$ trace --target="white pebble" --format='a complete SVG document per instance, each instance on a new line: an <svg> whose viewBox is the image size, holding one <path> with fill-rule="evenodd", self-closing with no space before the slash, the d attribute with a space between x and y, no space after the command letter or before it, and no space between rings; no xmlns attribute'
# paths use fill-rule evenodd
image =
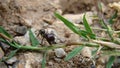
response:
<svg viewBox="0 0 120 68"><path fill-rule="evenodd" d="M66 53L63 48L57 48L59 49L55 49L55 55L60 58L60 57L64 57L66 54Z"/></svg>

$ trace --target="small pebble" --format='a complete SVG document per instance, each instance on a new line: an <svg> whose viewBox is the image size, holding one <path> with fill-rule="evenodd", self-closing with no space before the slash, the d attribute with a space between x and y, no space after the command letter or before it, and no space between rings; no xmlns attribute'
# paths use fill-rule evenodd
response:
<svg viewBox="0 0 120 68"><path fill-rule="evenodd" d="M12 64L17 61L17 58L15 56L10 59L6 61L7 62L5 63Z"/></svg>
<svg viewBox="0 0 120 68"><path fill-rule="evenodd" d="M60 61L61 63L61 59L59 58L54 58L55 61L59 63Z"/></svg>
<svg viewBox="0 0 120 68"><path fill-rule="evenodd" d="M10 47L10 46L2 42L0 42L0 46L3 50L6 54L7 53Z"/></svg>
<svg viewBox="0 0 120 68"><path fill-rule="evenodd" d="M87 58L91 58L92 56L91 51L89 47L84 47L81 52L82 56L83 56Z"/></svg>
<svg viewBox="0 0 120 68"><path fill-rule="evenodd" d="M15 32L16 32L21 35L24 35L27 31L27 27L25 26L18 26L17 28L16 26Z"/></svg>
<svg viewBox="0 0 120 68"><path fill-rule="evenodd" d="M50 61L49 63L48 61L48 65L52 66L53 64L54 63Z"/></svg>
<svg viewBox="0 0 120 68"><path fill-rule="evenodd" d="M29 43L24 36L16 36L14 39L15 41L22 45L27 45L25 44Z"/></svg>
<svg viewBox="0 0 120 68"><path fill-rule="evenodd" d="M63 48L57 48L59 49L55 49L55 55L59 58L61 58L65 56L66 54L66 53Z"/></svg>

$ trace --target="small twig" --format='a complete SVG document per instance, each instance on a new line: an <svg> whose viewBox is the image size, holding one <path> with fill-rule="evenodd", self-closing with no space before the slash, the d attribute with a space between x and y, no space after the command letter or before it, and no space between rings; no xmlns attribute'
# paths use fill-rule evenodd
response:
<svg viewBox="0 0 120 68"><path fill-rule="evenodd" d="M106 46L111 48L120 49L120 45L110 42L106 42L98 40L92 40L92 42L100 44L103 46Z"/></svg>
<svg viewBox="0 0 120 68"><path fill-rule="evenodd" d="M30 46L26 46L16 45L20 48L18 49L29 50L39 50L37 51L44 50L49 50L59 48L63 48L67 46L62 45L57 46L53 46L41 47L36 47Z"/></svg>
<svg viewBox="0 0 120 68"><path fill-rule="evenodd" d="M99 45L95 43L89 42L68 42L66 45L66 46L77 45L83 46L94 47L98 47Z"/></svg>
<svg viewBox="0 0 120 68"><path fill-rule="evenodd" d="M118 34L119 32L120 34L120 31L114 31L114 33Z"/></svg>
<svg viewBox="0 0 120 68"><path fill-rule="evenodd" d="M0 37L1 37L9 41L12 41L12 39L11 39L5 35L1 33L0 32Z"/></svg>
<svg viewBox="0 0 120 68"><path fill-rule="evenodd" d="M90 27L94 30L96 30L107 31L107 29L98 28L92 27ZM79 28L84 28L84 26L82 25L75 25ZM115 35L116 34L120 33L120 31L114 31Z"/></svg>
<svg viewBox="0 0 120 68"><path fill-rule="evenodd" d="M104 47L100 45L97 51L97 55L99 55L101 50L101 49Z"/></svg>

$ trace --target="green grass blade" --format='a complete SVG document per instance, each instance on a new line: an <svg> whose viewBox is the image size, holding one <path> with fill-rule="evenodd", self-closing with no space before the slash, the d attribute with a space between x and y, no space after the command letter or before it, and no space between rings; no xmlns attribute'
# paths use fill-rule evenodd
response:
<svg viewBox="0 0 120 68"><path fill-rule="evenodd" d="M113 63L115 59L115 56L111 56L108 61L107 66L106 64L106 68L111 68Z"/></svg>
<svg viewBox="0 0 120 68"><path fill-rule="evenodd" d="M98 8L101 12L102 10L102 3L100 2L98 2Z"/></svg>
<svg viewBox="0 0 120 68"><path fill-rule="evenodd" d="M87 34L89 33L87 31L81 30L80 29L81 35L82 36L88 39Z"/></svg>
<svg viewBox="0 0 120 68"><path fill-rule="evenodd" d="M12 37L1 25L0 28L0 33L2 33L9 38L13 38Z"/></svg>
<svg viewBox="0 0 120 68"><path fill-rule="evenodd" d="M43 56L42 64L42 68L45 68L46 62L46 58L47 52L46 50Z"/></svg>
<svg viewBox="0 0 120 68"><path fill-rule="evenodd" d="M96 36L95 36L95 34L91 33L93 31L91 30L91 32L87 32L88 31L81 30L75 26L75 25L57 13L55 13L55 16L60 19L60 20L63 21L63 22L67 27L70 28L73 32L85 38L88 38L87 35L90 36L90 38L92 38L95 39ZM86 21L85 19L84 20ZM86 25L89 26L89 25ZM91 28L89 27L89 28ZM87 23L88 24L88 23Z"/></svg>
<svg viewBox="0 0 120 68"><path fill-rule="evenodd" d="M113 35L113 31L111 27L108 25L107 28L108 34L112 41L114 41Z"/></svg>
<svg viewBox="0 0 120 68"><path fill-rule="evenodd" d="M86 32L87 31L81 30L74 25L74 24L63 17L57 13L55 13L55 16L62 21L63 21L64 24L75 33L85 38L88 38Z"/></svg>
<svg viewBox="0 0 120 68"><path fill-rule="evenodd" d="M32 46L36 46L35 47L39 45L39 42L34 35L30 29L29 32L30 39Z"/></svg>
<svg viewBox="0 0 120 68"><path fill-rule="evenodd" d="M63 23L75 33L81 35L80 31L79 33L79 28L77 28L74 24L63 17L57 13L55 13L55 16L61 20L62 22L63 20Z"/></svg>
<svg viewBox="0 0 120 68"><path fill-rule="evenodd" d="M17 49L12 51L11 51L7 57L3 57L0 61L5 61L11 58L16 54L19 49Z"/></svg>
<svg viewBox="0 0 120 68"><path fill-rule="evenodd" d="M111 24L113 24L114 23L113 18L114 20L117 16L118 11L115 11L115 12L111 18L110 18L108 22Z"/></svg>
<svg viewBox="0 0 120 68"><path fill-rule="evenodd" d="M20 48L11 42L5 40L1 38L0 37L0 41L12 47L18 48Z"/></svg>
<svg viewBox="0 0 120 68"><path fill-rule="evenodd" d="M91 28L90 27L90 26L87 21L85 16L87 15L85 14L84 13L83 19L83 23L86 30L88 32L92 34L93 32Z"/></svg>
<svg viewBox="0 0 120 68"><path fill-rule="evenodd" d="M101 19L99 23L101 24L102 28L105 28L106 30L106 26L104 25L104 21L102 20Z"/></svg>
<svg viewBox="0 0 120 68"><path fill-rule="evenodd" d="M88 32L84 30L80 30L82 36L84 36L86 38L91 37L89 38L95 39L96 37L96 35Z"/></svg>
<svg viewBox="0 0 120 68"><path fill-rule="evenodd" d="M92 51L92 56L95 56L97 54L98 48L96 48L96 49Z"/></svg>
<svg viewBox="0 0 120 68"><path fill-rule="evenodd" d="M79 47L78 47L74 49L65 57L65 61L67 61L78 54L83 48L85 46L81 46Z"/></svg>
<svg viewBox="0 0 120 68"><path fill-rule="evenodd" d="M10 53L7 58L8 59L12 58L17 52L19 49L17 49L15 50L10 52Z"/></svg>
<svg viewBox="0 0 120 68"><path fill-rule="evenodd" d="M103 22L102 22L104 26L107 30L108 34L111 39L111 41L114 41L113 35L113 31L111 27L105 23L104 20L102 20Z"/></svg>
<svg viewBox="0 0 120 68"><path fill-rule="evenodd" d="M91 39L95 39L95 35L90 27L90 26L87 21L85 15L87 14L84 14L83 19L83 23L85 28L88 33L88 35Z"/></svg>
<svg viewBox="0 0 120 68"><path fill-rule="evenodd" d="M120 46L120 38L116 38L114 41L114 43L119 44Z"/></svg>

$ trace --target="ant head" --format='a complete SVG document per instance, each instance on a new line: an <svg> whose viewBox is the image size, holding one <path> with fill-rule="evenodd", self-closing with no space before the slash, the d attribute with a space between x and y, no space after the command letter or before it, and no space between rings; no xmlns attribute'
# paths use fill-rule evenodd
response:
<svg viewBox="0 0 120 68"><path fill-rule="evenodd" d="M45 29L42 29L38 32L41 34L45 34Z"/></svg>

